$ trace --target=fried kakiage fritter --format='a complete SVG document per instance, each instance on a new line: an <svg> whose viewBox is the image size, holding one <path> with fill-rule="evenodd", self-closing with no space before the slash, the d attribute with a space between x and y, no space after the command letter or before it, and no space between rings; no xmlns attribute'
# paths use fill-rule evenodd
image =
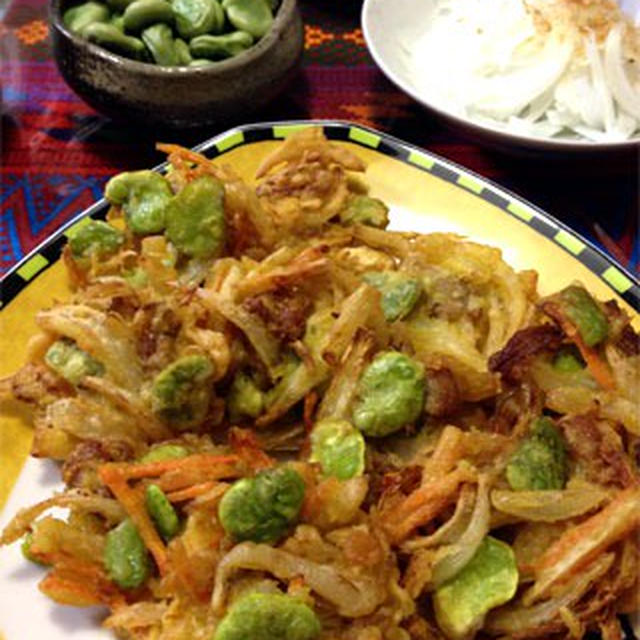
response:
<svg viewBox="0 0 640 640"><path fill-rule="evenodd" d="M515 272L495 249L452 235L387 232L387 206L369 195L358 178L365 164L346 147L328 142L320 129L309 128L289 138L259 167L257 188L248 186L229 168L178 146L161 145L171 165L166 175L138 172L113 177L105 191L112 204L107 222L89 222L70 241L63 255L74 291L70 299L36 315L41 332L31 343L29 363L0 384L0 390L34 407L33 455L60 461L66 490L19 512L2 533L2 545L22 540L26 557L48 566L39 589L57 602L79 606L103 604L111 610L103 624L125 639L176 640L388 640L453 638L580 638L594 630L607 640L622 637L617 615L637 611L640 518L638 389L639 342L627 316L614 301L597 301L578 283L541 300L533 271ZM53 506L69 509L67 520L47 514Z"/></svg>

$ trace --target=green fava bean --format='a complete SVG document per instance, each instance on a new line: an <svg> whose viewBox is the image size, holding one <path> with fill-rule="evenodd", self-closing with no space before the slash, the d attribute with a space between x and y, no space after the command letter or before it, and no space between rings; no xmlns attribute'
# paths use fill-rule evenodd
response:
<svg viewBox="0 0 640 640"><path fill-rule="evenodd" d="M173 445L169 444L159 446L152 449L139 459L139 462L144 463L159 462L168 460L177 459L188 456L189 452L186 448L180 445Z"/></svg>
<svg viewBox="0 0 640 640"><path fill-rule="evenodd" d="M265 401L264 394L250 377L240 372L233 380L229 393L227 403L230 419L235 421L245 417L255 418L261 414L264 408Z"/></svg>
<svg viewBox="0 0 640 640"><path fill-rule="evenodd" d="M136 267L130 270L124 270L121 275L124 280L132 287L137 289L145 287L149 282L148 273L143 269L139 267Z"/></svg>
<svg viewBox="0 0 640 640"><path fill-rule="evenodd" d="M219 506L219 519L225 531L237 541L276 542L297 518L304 498L305 486L303 479L294 469L281 467L260 472L255 476L238 480L224 495Z"/></svg>
<svg viewBox="0 0 640 640"><path fill-rule="evenodd" d="M565 349L556 354L553 360L553 368L564 373L573 373L584 369L585 365L579 353L569 349Z"/></svg>
<svg viewBox="0 0 640 640"><path fill-rule="evenodd" d="M66 339L61 339L56 341L50 346L45 355L45 361L47 365L72 384L76 385L86 376L100 376L104 374L104 366L89 354L78 347L73 341Z"/></svg>
<svg viewBox="0 0 640 640"><path fill-rule="evenodd" d="M33 542L33 534L29 531L24 537L22 542L20 546L21 552L24 558L29 561L35 564L42 566L49 566L49 563L42 561L41 559L34 555L31 549Z"/></svg>
<svg viewBox="0 0 640 640"><path fill-rule="evenodd" d="M174 42L175 52L178 60L178 64L183 65L189 65L193 60L189 48L188 44L183 40L177 37Z"/></svg>
<svg viewBox="0 0 640 640"><path fill-rule="evenodd" d="M155 25L159 23L164 23L173 24L174 20L174 15L173 10L170 4L164 0L134 0L125 10L123 15L125 30L135 32L140 31L151 25Z"/></svg>
<svg viewBox="0 0 640 640"><path fill-rule="evenodd" d="M424 372L422 367L408 356L395 351L386 351L378 354L363 373L358 384L357 399L353 414L353 421L356 427L367 436L386 436L414 422L420 415L424 406L425 387Z"/></svg>
<svg viewBox="0 0 640 640"><path fill-rule="evenodd" d="M325 476L333 476L343 481L362 474L364 470L366 445L362 434L347 421L338 419L327 419L319 422L315 425L311 433L311 452L310 461L319 462Z"/></svg>
<svg viewBox="0 0 640 640"><path fill-rule="evenodd" d="M221 182L212 176L204 175L187 184L171 201L166 211L166 234L169 239L180 252L194 258L208 258L216 256L223 247L225 236L224 188Z"/></svg>
<svg viewBox="0 0 640 640"><path fill-rule="evenodd" d="M105 222L93 220L80 228L70 239L69 244L72 256L75 258L87 257L93 255L102 256L112 254L118 251L124 243L125 238L124 233L109 224Z"/></svg>
<svg viewBox="0 0 640 640"><path fill-rule="evenodd" d="M489 610L507 602L515 595L518 583L518 571L513 551L508 545L490 536L486 536L469 562L461 571L435 591L433 595L433 602L437 622L448 638L455 640L471 637L482 624L485 616Z"/></svg>
<svg viewBox="0 0 640 640"><path fill-rule="evenodd" d="M143 541L134 523L130 519L126 519L109 532L106 537L103 561L109 577L119 586L125 589L136 588L145 582L150 572L150 558Z"/></svg>
<svg viewBox="0 0 640 640"><path fill-rule="evenodd" d="M268 32L273 22L273 13L267 1L263 0L223 0L222 5L229 21L237 30L249 33L256 39L260 38Z"/></svg>
<svg viewBox="0 0 640 640"><path fill-rule="evenodd" d="M173 7L176 23L177 30L181 37L189 40L194 37L206 34L218 34L222 32L225 21L225 17L223 9L217 0L173 0Z"/></svg>
<svg viewBox="0 0 640 640"><path fill-rule="evenodd" d="M71 8L65 11L63 17L63 22L68 29L74 33L83 34L85 28L93 23L106 22L110 19L110 12L108 7L102 3L90 1Z"/></svg>
<svg viewBox="0 0 640 640"><path fill-rule="evenodd" d="M312 640L320 634L321 626L317 616L310 607L293 597L287 595L274 593L250 593L235 602L218 626L212 640Z"/></svg>
<svg viewBox="0 0 640 640"><path fill-rule="evenodd" d="M209 35L204 35L193 38L190 42L190 50L192 55L196 58L206 58L215 60L219 60L235 56L250 48L253 43L253 38L249 33L241 31L236 31L231 33L217 36Z"/></svg>
<svg viewBox="0 0 640 640"><path fill-rule="evenodd" d="M124 19L122 14L113 14L110 19L110 24L116 27L119 31L124 32Z"/></svg>
<svg viewBox="0 0 640 640"><path fill-rule="evenodd" d="M140 60L144 59L146 52L144 43L139 39L125 34L112 24L100 23L92 23L83 30L83 36L90 41L112 52L122 56Z"/></svg>
<svg viewBox="0 0 640 640"><path fill-rule="evenodd" d="M153 59L159 66L176 66L180 64L177 50L175 46L171 28L167 24L159 23L147 28L142 32L141 37L143 41L151 53Z"/></svg>
<svg viewBox="0 0 640 640"><path fill-rule="evenodd" d="M563 312L577 329L582 339L587 346L592 347L606 339L609 329L607 317L589 293L582 287L573 285L568 287L559 293L560 304Z"/></svg>
<svg viewBox="0 0 640 640"><path fill-rule="evenodd" d="M169 365L156 376L152 384L151 395L152 410L167 421L177 426L186 427L201 422L206 415L209 405L211 393L210 388L210 380L214 372L213 365L208 358L198 355L192 355L180 358Z"/></svg>
<svg viewBox="0 0 640 640"><path fill-rule="evenodd" d="M543 417L533 421L529 436L523 440L508 462L506 470L506 476L510 486L514 491L539 490L563 489L567 478L567 455L562 437L551 419Z"/></svg>
<svg viewBox="0 0 640 640"><path fill-rule="evenodd" d="M148 234L161 232L165 227L165 211L169 204L173 195L168 182L163 176L153 171L144 170L133 172L127 172L119 174L110 179L105 188L105 196L111 204L122 206L128 227L136 234Z"/></svg>
<svg viewBox="0 0 640 640"><path fill-rule="evenodd" d="M422 292L422 284L419 280L398 272L391 271L387 272L368 272L363 275L363 281L381 292L381 305L385 318L389 322L393 322L405 317L411 312L418 301Z"/></svg>
<svg viewBox="0 0 640 640"><path fill-rule="evenodd" d="M381 200L364 195L360 195L352 198L345 209L340 212L340 221L344 224L360 224L385 229L389 222L388 208Z"/></svg>
<svg viewBox="0 0 640 640"><path fill-rule="evenodd" d="M156 484L151 484L146 487L145 496L145 502L147 510L161 536L168 541L178 533L180 526L179 518L175 510L162 490Z"/></svg>
<svg viewBox="0 0 640 640"><path fill-rule="evenodd" d="M191 67L196 67L194 68L201 67L201 68L208 67L216 64L215 63L215 62L211 60L207 59L193 59L189 62L188 66Z"/></svg>

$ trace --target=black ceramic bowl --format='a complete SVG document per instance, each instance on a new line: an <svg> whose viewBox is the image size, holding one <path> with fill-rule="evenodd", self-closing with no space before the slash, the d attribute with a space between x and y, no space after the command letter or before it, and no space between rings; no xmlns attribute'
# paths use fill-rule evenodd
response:
<svg viewBox="0 0 640 640"><path fill-rule="evenodd" d="M282 0L270 31L251 48L235 57L204 67L164 67L131 60L112 53L69 31L62 22L62 14L69 0L52 0L50 8L54 58L64 79L77 94L95 109L111 117L148 126L191 127L237 120L265 105L283 89L300 61L304 38L302 22L295 0Z"/></svg>

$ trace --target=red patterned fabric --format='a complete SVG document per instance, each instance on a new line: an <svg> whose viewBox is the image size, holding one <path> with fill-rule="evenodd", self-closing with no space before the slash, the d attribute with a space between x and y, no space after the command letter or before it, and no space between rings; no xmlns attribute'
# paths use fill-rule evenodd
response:
<svg viewBox="0 0 640 640"><path fill-rule="evenodd" d="M459 163L507 187L573 227L633 271L638 270L638 158L601 161L555 160L542 156L532 158L516 157L489 149L450 130L386 80L368 54L359 25L360 2L353 0L299 0L305 23L305 54L300 72L285 94L253 118L257 121L311 118L343 119L375 127ZM142 130L102 118L73 94L60 77L51 58L46 0L13 0L0 22L0 84L3 96L1 185L0 190L0 274L5 272L60 225L99 197L105 180L119 170L148 167L162 160L154 150L155 140L194 144L220 132L220 126L182 133Z"/></svg>

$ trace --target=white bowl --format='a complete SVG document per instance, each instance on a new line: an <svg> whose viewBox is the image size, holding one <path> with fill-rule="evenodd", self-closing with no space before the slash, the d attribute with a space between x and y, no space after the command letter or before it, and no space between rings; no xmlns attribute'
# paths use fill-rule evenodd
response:
<svg viewBox="0 0 640 640"><path fill-rule="evenodd" d="M541 137L511 132L497 126L478 122L458 114L434 102L434 97L417 83L410 54L435 14L435 2L431 0L364 0L361 17L363 33L370 52L379 68L395 85L429 110L441 118L449 125L485 142L505 148L516 148L521 151L554 151L587 153L616 152L636 154L640 152L640 136L624 141L600 142L564 137ZM618 0L624 11L631 16L640 17L640 0ZM439 59L424 62L428 64L439 64Z"/></svg>

